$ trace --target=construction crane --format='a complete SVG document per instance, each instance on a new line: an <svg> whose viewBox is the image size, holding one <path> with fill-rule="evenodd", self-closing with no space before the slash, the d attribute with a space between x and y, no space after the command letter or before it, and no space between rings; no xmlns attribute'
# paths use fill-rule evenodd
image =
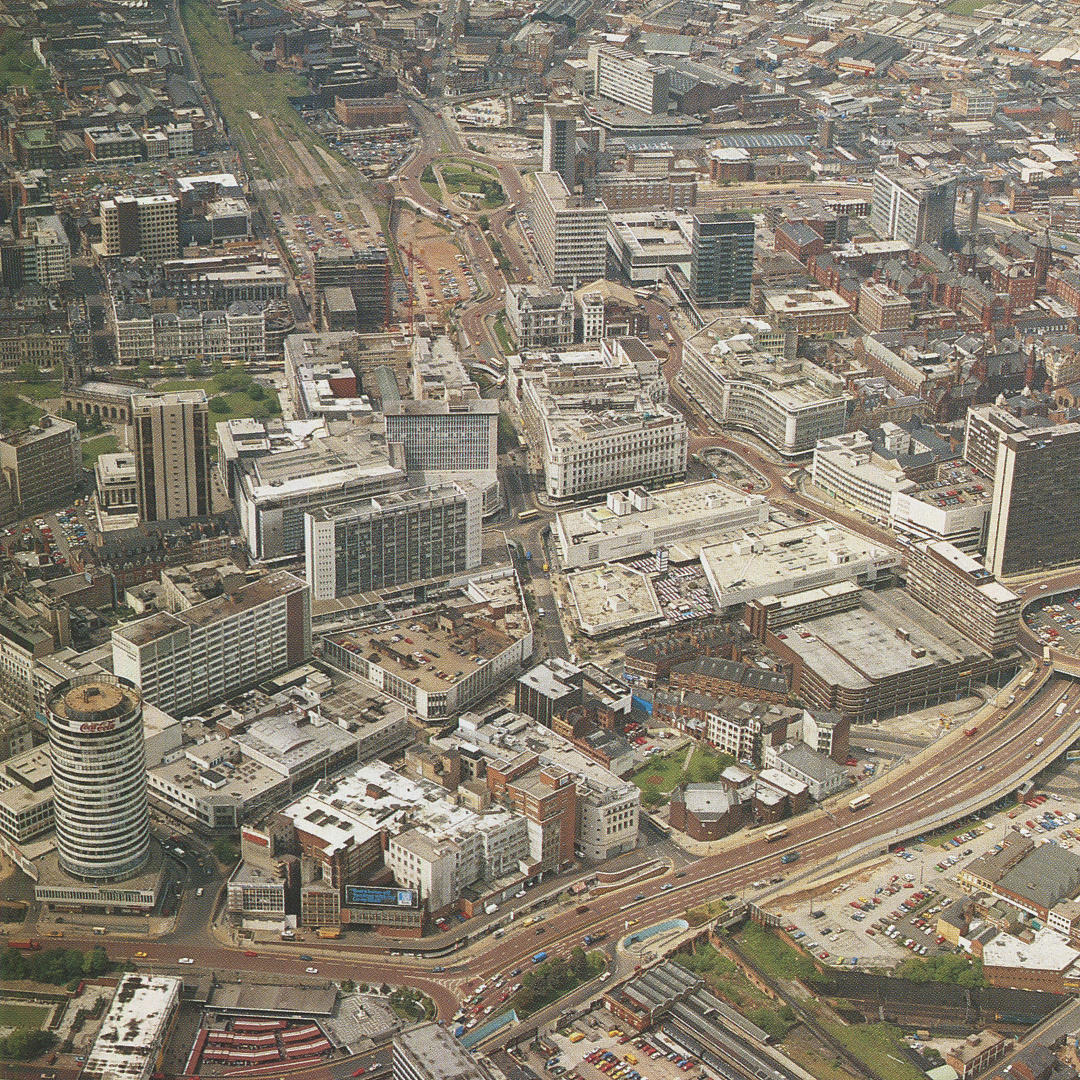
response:
<svg viewBox="0 0 1080 1080"><path fill-rule="evenodd" d="M399 245L399 251L404 254L408 265L407 295L408 299L408 322L410 339L415 336L414 323L414 310L416 281L415 266L417 261L411 243Z"/></svg>

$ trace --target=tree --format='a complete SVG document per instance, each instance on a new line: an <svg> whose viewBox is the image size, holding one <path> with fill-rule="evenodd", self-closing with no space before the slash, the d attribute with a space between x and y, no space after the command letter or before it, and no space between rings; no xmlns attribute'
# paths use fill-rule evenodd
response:
<svg viewBox="0 0 1080 1080"><path fill-rule="evenodd" d="M103 947L97 946L90 950L86 955L83 962L83 974L92 977L96 977L108 971L109 963L107 953Z"/></svg>
<svg viewBox="0 0 1080 1080"><path fill-rule="evenodd" d="M660 806L665 802L665 796L656 788L650 787L643 793L642 800L647 806L653 808Z"/></svg>
<svg viewBox="0 0 1080 1080"><path fill-rule="evenodd" d="M579 944L572 949L570 957L569 966L570 970L574 977L580 981L585 979L588 974L588 962L583 948Z"/></svg>
<svg viewBox="0 0 1080 1080"><path fill-rule="evenodd" d="M223 863L230 864L237 862L240 857L240 852L238 847L234 841L228 838L222 837L215 840L211 845L211 849L215 857Z"/></svg>
<svg viewBox="0 0 1080 1080"><path fill-rule="evenodd" d="M211 370L215 375L225 372L226 368L223 360L219 356L212 361Z"/></svg>
<svg viewBox="0 0 1080 1080"><path fill-rule="evenodd" d="M44 375L37 365L30 362L20 364L17 370L17 375L20 380L27 383L38 383L44 381Z"/></svg>
<svg viewBox="0 0 1080 1080"><path fill-rule="evenodd" d="M52 1033L42 1030L18 1029L6 1037L0 1040L0 1056L21 1060L27 1060L37 1057L53 1044L55 1037Z"/></svg>
<svg viewBox="0 0 1080 1080"><path fill-rule="evenodd" d="M211 399L208 406L210 411L221 414L225 414L231 412L231 408L227 400L223 397L218 396Z"/></svg>
<svg viewBox="0 0 1080 1080"><path fill-rule="evenodd" d="M202 371L202 364L197 358L192 358L187 361L185 366L186 372L190 377L197 377Z"/></svg>
<svg viewBox="0 0 1080 1080"><path fill-rule="evenodd" d="M175 376L177 372L177 365L175 361L170 359L164 363L163 368L164 373L168 376L171 377Z"/></svg>
<svg viewBox="0 0 1080 1080"><path fill-rule="evenodd" d="M254 401L258 401L265 398L266 392L263 386L257 382L253 381L246 391L247 396Z"/></svg>
<svg viewBox="0 0 1080 1080"><path fill-rule="evenodd" d="M151 365L149 360L144 359L139 361L137 368L138 377L144 381L149 379L151 371Z"/></svg>

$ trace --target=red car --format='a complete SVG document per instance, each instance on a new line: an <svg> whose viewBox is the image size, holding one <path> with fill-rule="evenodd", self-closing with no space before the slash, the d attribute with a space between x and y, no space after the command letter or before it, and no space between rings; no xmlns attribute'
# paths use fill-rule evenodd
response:
<svg viewBox="0 0 1080 1080"><path fill-rule="evenodd" d="M253 950L244 950L243 955L247 957L254 957L259 956L257 952Z"/></svg>
<svg viewBox="0 0 1080 1080"><path fill-rule="evenodd" d="M358 1077L362 1075L366 1071L364 1067L360 1067L352 1073L352 1077Z"/></svg>

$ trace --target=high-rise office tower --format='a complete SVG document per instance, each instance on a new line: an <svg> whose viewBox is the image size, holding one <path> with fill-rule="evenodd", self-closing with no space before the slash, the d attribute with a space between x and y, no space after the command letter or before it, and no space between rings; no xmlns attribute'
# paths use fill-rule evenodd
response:
<svg viewBox="0 0 1080 1080"><path fill-rule="evenodd" d="M539 172L534 175L535 198L533 202L535 235L538 251L553 286L575 286L604 277L606 265L608 210L603 201L589 197L572 195L560 173L554 172Z"/></svg>
<svg viewBox="0 0 1080 1080"><path fill-rule="evenodd" d="M205 516L211 512L210 438L208 428L208 405L205 391L201 390L139 394L131 398L132 431L131 448L135 456L138 505L143 521L163 521Z"/></svg>
<svg viewBox="0 0 1080 1080"><path fill-rule="evenodd" d="M954 223L957 187L957 179L934 180L905 169L887 171L879 169L874 173L870 223L872 229L884 239L903 240L914 248L925 242L937 244L954 231Z"/></svg>
<svg viewBox="0 0 1080 1080"><path fill-rule="evenodd" d="M754 260L754 244L755 228L753 220L749 215L733 212L694 213L691 252L691 291L696 302L707 305L744 305L750 303Z"/></svg>
<svg viewBox="0 0 1080 1080"><path fill-rule="evenodd" d="M138 687L145 701L172 715L184 715L305 662L312 655L310 593L307 583L280 570L178 613L162 612L112 630L113 671Z"/></svg>
<svg viewBox="0 0 1080 1080"><path fill-rule="evenodd" d="M146 196L118 196L101 202L100 207L103 251L106 257L123 257L139 255L150 261L179 257L179 200L173 195L163 194Z"/></svg>
<svg viewBox="0 0 1080 1080"><path fill-rule="evenodd" d="M542 172L559 172L565 183L568 191L573 192L576 182L576 121L574 113L569 109L555 105L546 105L544 111L542 155Z"/></svg>
<svg viewBox="0 0 1080 1080"><path fill-rule="evenodd" d="M1018 634L1021 598L997 581L981 562L947 542L926 540L917 543L909 548L908 592L985 650L996 655L1015 646Z"/></svg>
<svg viewBox="0 0 1080 1080"><path fill-rule="evenodd" d="M1049 427L1002 431L998 443L994 474L994 491L990 509L986 565L998 578L1080 563L1080 532L1075 525L1080 515L1080 424L1070 423Z"/></svg>
<svg viewBox="0 0 1080 1080"><path fill-rule="evenodd" d="M0 441L0 463L21 514L27 516L49 508L66 504L73 498L82 476L81 444L77 424L46 414L28 431L11 433Z"/></svg>
<svg viewBox="0 0 1080 1080"><path fill-rule="evenodd" d="M477 398L456 401L436 400L388 402L385 406L386 443L393 456L400 446L404 467L410 471L491 471L497 469L499 404L495 400Z"/></svg>
<svg viewBox="0 0 1080 1080"><path fill-rule="evenodd" d="M142 703L138 690L128 680L102 673L77 677L59 685L46 699L46 717L49 737L57 849L62 870L75 877L98 883L122 880L137 873L148 859L150 839Z"/></svg>
<svg viewBox="0 0 1080 1080"><path fill-rule="evenodd" d="M593 44L589 51L589 66L594 75L595 92L598 97L607 98L650 115L664 114L668 111L671 89L669 71L642 56L605 45Z"/></svg>
<svg viewBox="0 0 1080 1080"><path fill-rule="evenodd" d="M307 580L314 599L331 599L476 569L481 561L482 490L472 485L455 483L440 487L396 492L351 504L320 508L305 515L305 545Z"/></svg>

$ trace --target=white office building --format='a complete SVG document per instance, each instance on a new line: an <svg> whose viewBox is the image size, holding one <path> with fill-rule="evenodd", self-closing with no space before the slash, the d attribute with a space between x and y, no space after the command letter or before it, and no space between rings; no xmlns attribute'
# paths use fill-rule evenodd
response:
<svg viewBox="0 0 1080 1080"><path fill-rule="evenodd" d="M834 497L874 517L907 536L923 539L946 540L965 551L976 551L984 541L992 494L992 485L965 465L949 462L938 466L933 479L921 484L909 479L897 459L881 454L865 431L853 431L819 441L815 449L811 473L814 484ZM895 425L885 424L885 450L897 439L906 437L906 433Z"/></svg>
<svg viewBox="0 0 1080 1080"><path fill-rule="evenodd" d="M819 440L842 434L846 423L847 397L842 379L808 361L790 360L759 350L748 333L717 342L707 334L683 343L683 366L676 380L695 407L717 423L753 432L785 457L810 453Z"/></svg>
<svg viewBox="0 0 1080 1080"><path fill-rule="evenodd" d="M769 518L769 503L763 496L736 490L717 480L708 481L655 491L638 488L609 492L604 502L558 513L552 533L558 542L560 564L567 569L578 569L596 564L633 558L659 549L725 533L767 525Z"/></svg>
<svg viewBox="0 0 1080 1080"><path fill-rule="evenodd" d="M552 285L576 288L579 284L604 278L606 265L608 211L602 200L571 194L560 174L555 172L534 173L533 225L537 248Z"/></svg>
<svg viewBox="0 0 1080 1080"><path fill-rule="evenodd" d="M482 490L468 483L454 483L438 487L410 489L348 504L326 507L305 514L305 545L306 575L314 600L326 600L464 572L477 568L481 562Z"/></svg>
<svg viewBox="0 0 1080 1080"><path fill-rule="evenodd" d="M589 52L589 62L593 72L596 95L631 107L650 115L663 114L669 109L670 79L668 71L643 57L605 45L591 45Z"/></svg>
<svg viewBox="0 0 1080 1080"><path fill-rule="evenodd" d="M906 241L913 249L924 243L938 243L953 230L958 180L954 178L936 180L907 169L878 170L874 174L870 226L882 239Z"/></svg>
<svg viewBox="0 0 1080 1080"><path fill-rule="evenodd" d="M411 1027L395 1035L393 1047L393 1080L487 1080L487 1074L481 1070L471 1055L449 1031L433 1021Z"/></svg>
<svg viewBox="0 0 1080 1080"><path fill-rule="evenodd" d="M23 269L27 281L50 289L72 279L71 249L67 234L58 215L48 215L40 218L30 218L27 223L27 229L33 241L33 247L24 254Z"/></svg>
<svg viewBox="0 0 1080 1080"><path fill-rule="evenodd" d="M102 235L102 254L106 257L125 257L139 255L150 262L179 257L179 199L169 194L143 196L119 196L102 201L99 206Z"/></svg>
<svg viewBox="0 0 1080 1080"><path fill-rule="evenodd" d="M307 584L291 574L279 570L241 588L178 613L161 612L112 631L113 671L139 688L145 700L173 715L183 716L309 660L312 651L309 590Z"/></svg>
<svg viewBox="0 0 1080 1080"><path fill-rule="evenodd" d="M180 1002L183 980L179 977L138 973L121 974L110 1005L102 1021L100 1029L80 1073L83 1080L148 1080L157 1071L173 1029Z"/></svg>

